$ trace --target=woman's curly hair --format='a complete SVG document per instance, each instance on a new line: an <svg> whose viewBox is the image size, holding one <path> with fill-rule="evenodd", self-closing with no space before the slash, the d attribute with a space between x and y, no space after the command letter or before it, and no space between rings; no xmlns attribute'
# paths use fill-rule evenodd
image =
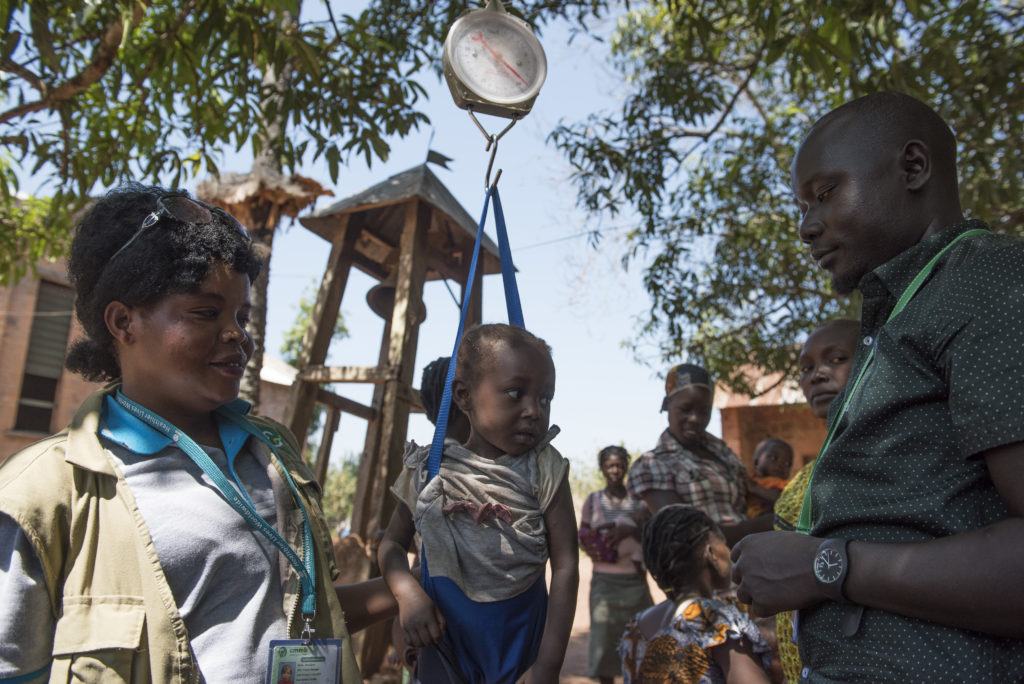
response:
<svg viewBox="0 0 1024 684"><path fill-rule="evenodd" d="M721 535L720 529L705 513L697 509L679 504L664 507L648 522L643 531L642 544L644 563L660 588L671 598L691 588L704 566L703 551L710 535Z"/></svg>
<svg viewBox="0 0 1024 684"><path fill-rule="evenodd" d="M249 241L218 211L213 212L214 220L209 223L193 224L164 219L147 229L123 252L117 253L139 230L147 216L158 209L157 202L162 197L189 196L185 191L172 191L131 182L115 189L93 204L75 228L68 268L69 279L75 290L75 311L86 335L72 344L65 361L66 367L92 381L108 381L120 378L121 371L113 338L106 326L103 313L110 302L117 301L133 307L150 305L169 295L195 291L206 277L212 264L223 263L254 281L262 269L262 261Z"/></svg>

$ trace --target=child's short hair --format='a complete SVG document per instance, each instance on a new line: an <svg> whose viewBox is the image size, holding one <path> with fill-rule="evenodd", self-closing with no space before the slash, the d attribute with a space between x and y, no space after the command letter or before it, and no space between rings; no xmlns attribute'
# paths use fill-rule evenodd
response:
<svg viewBox="0 0 1024 684"><path fill-rule="evenodd" d="M600 450L598 454L598 464L599 468L602 468L605 461L612 456L618 456L623 459L626 466L628 466L630 462L630 455L623 447L616 445L610 445L612 446L607 446Z"/></svg>
<svg viewBox="0 0 1024 684"><path fill-rule="evenodd" d="M223 263L254 282L261 271L262 261L251 241L239 233L237 226L222 212L214 211L212 222L196 224L170 220L162 221L140 234L142 223L158 208L158 201L170 197L189 196L184 192L130 182L111 191L92 205L76 227L70 250L68 274L75 291L75 312L86 334L72 344L65 361L67 368L92 381L114 381L122 375L114 341L106 326L104 313L109 302L117 300L129 306L142 306L154 303L171 294L192 292L200 286L214 264ZM122 254L117 252L134 239L129 249Z"/></svg>
<svg viewBox="0 0 1024 684"><path fill-rule="evenodd" d="M773 447L778 447L789 453L790 459L794 458L794 449L789 443L784 440L777 438L766 438L755 447L754 459L755 463L758 457L764 452Z"/></svg>
<svg viewBox="0 0 1024 684"><path fill-rule="evenodd" d="M709 537L713 534L721 536L720 528L703 511L679 504L666 506L659 510L643 529L642 546L644 563L660 588L671 598L693 584L703 567L702 551Z"/></svg>
<svg viewBox="0 0 1024 684"><path fill-rule="evenodd" d="M522 328L506 324L481 324L473 327L464 334L458 354L456 376L470 386L474 386L479 379L479 370L492 352L495 345L500 342L508 345L514 350L530 347L538 350L551 361L551 348L544 340Z"/></svg>

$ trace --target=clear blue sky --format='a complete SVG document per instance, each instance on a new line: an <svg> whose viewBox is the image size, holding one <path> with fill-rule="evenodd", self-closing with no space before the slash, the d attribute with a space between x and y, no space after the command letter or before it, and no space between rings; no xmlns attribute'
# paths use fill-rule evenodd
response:
<svg viewBox="0 0 1024 684"><path fill-rule="evenodd" d="M561 119L578 120L593 111L615 107L622 84L609 65L607 44L580 37L571 44L565 26L549 26L542 38L549 59L549 77L532 113L502 140L496 165L504 169L501 186L527 327L552 344L558 380L551 418L563 429L555 443L570 460L589 467L601 446L621 443L634 452L652 448L665 422L658 410L662 394L662 366L644 367L626 347L649 304L638 266L622 270L623 230L610 231L595 250L581 237L537 247L531 245L586 231L598 224L575 206L575 191L569 179L569 165L545 139ZM451 171L434 170L473 217L479 215L483 197L484 140L464 112L453 107L446 85L429 74L422 79L430 98L424 107L434 130L433 148L455 159ZM295 314L295 301L319 279L328 254L328 244L298 225L283 228L276 238L271 266L267 350L275 354ZM375 282L354 269L341 308L351 335L333 346L329 364L375 365L384 323L365 305L365 293ZM320 208L424 161L431 132L429 126L404 139L393 139L390 159L369 169L359 160L342 170L332 198L320 199ZM433 281L426 286L427 321L421 326L416 367L417 385L421 367L438 356L450 354L457 318L456 306L442 283ZM345 415L336 439L332 460L362 451L366 422ZM506 321L500 276L484 279L484 321ZM422 415L413 415L408 436L421 443L430 441L433 429ZM357 384L334 388L346 396L368 402L373 388ZM323 163L299 170L327 184L330 178ZM604 228L628 227L627 218L604 219ZM224 170L245 170L247 161L239 158L238 165L223 165ZM608 34L614 25L610 19L599 28ZM503 124L503 120L488 119L491 129ZM717 415L711 429L717 432Z"/></svg>

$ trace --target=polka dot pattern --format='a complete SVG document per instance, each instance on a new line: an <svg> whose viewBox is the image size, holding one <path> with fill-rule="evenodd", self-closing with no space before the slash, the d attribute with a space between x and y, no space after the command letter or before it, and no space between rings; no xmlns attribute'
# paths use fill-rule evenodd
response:
<svg viewBox="0 0 1024 684"><path fill-rule="evenodd" d="M961 232L985 226L978 221L966 221L942 233L931 236L863 278L862 344L851 377L855 377L873 344L877 352L827 454L820 459L811 487L812 535L887 543L926 541L984 527L1009 516L979 454L993 447L1024 441L1024 240L993 234L966 238L950 250L909 305L891 322L885 323L901 293L926 263ZM842 607L832 602L800 614L800 650L811 681L876 682L1024 682L1024 641L997 638L867 608L857 635L844 639L840 626Z"/></svg>

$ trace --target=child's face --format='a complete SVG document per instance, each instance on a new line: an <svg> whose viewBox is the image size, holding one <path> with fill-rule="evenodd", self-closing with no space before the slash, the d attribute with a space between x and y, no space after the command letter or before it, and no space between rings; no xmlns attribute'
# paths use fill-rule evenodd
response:
<svg viewBox="0 0 1024 684"><path fill-rule="evenodd" d="M755 461L755 470L758 476L784 478L788 478L792 465L792 452L777 442L767 442L758 446Z"/></svg>
<svg viewBox="0 0 1024 684"><path fill-rule="evenodd" d="M485 357L484 366L478 370L475 385L470 387L461 380L456 380L455 397L460 407L470 420L472 432L466 446L479 453L493 457L502 454L521 455L537 445L546 434L550 423L550 407L555 387L555 371L550 357L541 350L529 345L515 349L503 342L497 342Z"/></svg>
<svg viewBox="0 0 1024 684"><path fill-rule="evenodd" d="M618 454L612 454L604 458L601 467L601 471L608 486L616 486L621 484L625 476L627 468L625 460Z"/></svg>
<svg viewBox="0 0 1024 684"><path fill-rule="evenodd" d="M812 412L820 419L827 418L830 405L835 398L846 386L852 365L856 340L856 330L833 325L816 331L810 336L802 349L798 360L799 374L799 384Z"/></svg>

